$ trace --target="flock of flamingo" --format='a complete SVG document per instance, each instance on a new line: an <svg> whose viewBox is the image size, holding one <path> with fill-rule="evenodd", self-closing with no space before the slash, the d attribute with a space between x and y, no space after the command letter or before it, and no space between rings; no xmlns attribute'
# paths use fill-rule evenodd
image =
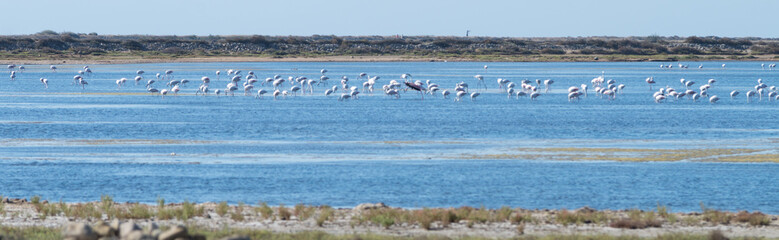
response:
<svg viewBox="0 0 779 240"><path fill-rule="evenodd" d="M265 94L271 94L274 100L285 99L289 96L296 96L300 93L314 95L314 87L324 86L324 96L336 96L339 101L358 99L361 91L372 95L380 77L361 73L356 77L360 82L354 87L348 76L341 76L340 84L329 85L328 69L321 69L318 79L301 76L289 76L285 78L280 75L259 79L253 71L248 71L245 77L241 75L242 71L230 69L225 72L225 77L228 81L225 88L211 88L212 81L209 76L203 76L194 95L206 96L210 94L234 96L236 91L243 90L243 95L262 99ZM472 101L480 95L479 89L488 90L483 75L475 75L476 91L470 92L468 83L461 81L450 90L430 81L413 80L411 74L405 73L400 75L402 82L398 80L391 80L380 89L388 97L398 99L403 92L416 91L423 100L426 95L441 95L445 100L453 94L454 101L459 101L468 96ZM652 95L656 103L671 100L679 101L687 98L692 101L697 101L702 98L708 98L708 102L715 103L721 99L716 95L709 95L709 90L718 81L710 79L696 90L692 87L697 83L683 78L679 81L684 89L677 90L669 86L661 88ZM605 71L600 76L593 78L590 83L568 87L568 101L578 101L582 96L587 97L590 86L598 97L609 100L615 99L625 88L625 84L617 84L615 80L604 78ZM540 96L542 83L545 93L549 93L554 80L548 79L544 80L536 79L535 83L529 80L522 80L518 84L504 78L497 78L498 90L505 92L508 98L515 98L527 97L532 101ZM184 79L174 79L173 70L167 70L145 81L146 92L157 94L164 98L167 94L177 95L190 80ZM753 89L745 93L748 103L755 97L761 102L765 96L770 101L779 99L779 93L775 86L769 86L759 78ZM82 70L78 70L71 84L85 89L88 84L84 77L91 75L93 71L85 65ZM17 74L25 72L25 66L8 65L11 81L16 80ZM136 86L143 84L145 71L139 69L132 78ZM124 87L129 78L121 78L116 81L117 89ZM649 77L645 80L651 92L655 82L654 77ZM49 79L39 78L44 88L48 88ZM739 95L740 91L734 90L729 94L732 99ZM222 71L215 71L216 81L221 80ZM160 88L154 87L157 82L164 82L165 86ZM672 64L660 65L660 68L673 68ZM774 70L777 64L768 64L769 70ZM56 72L58 67L51 65L49 70ZM260 84L259 88L254 95L255 84ZM688 65L679 64L678 68L688 68ZM266 85L274 90L263 89ZM761 68L765 70L766 64L761 64ZM488 66L483 67L486 74ZM362 85L362 90L357 86ZM697 68L703 68L702 64Z"/></svg>

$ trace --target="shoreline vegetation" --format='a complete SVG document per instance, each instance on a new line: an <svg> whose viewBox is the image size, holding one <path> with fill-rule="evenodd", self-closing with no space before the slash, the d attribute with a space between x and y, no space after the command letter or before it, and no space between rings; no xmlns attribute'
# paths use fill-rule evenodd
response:
<svg viewBox="0 0 779 240"><path fill-rule="evenodd" d="M50 202L35 195L28 200L3 198L0 204L0 239L96 239L100 237L130 239L173 239L177 236L186 239L221 239L232 236L236 239L682 239L779 238L779 216L747 211L729 212L708 208L701 202L701 212L675 213L666 206L657 205L654 209L598 210L585 207L574 210L535 210L506 207L495 209L476 207L406 209L389 207L381 203L365 203L352 208L337 208L299 204L292 206L270 206L262 201L253 205L242 203L230 205L226 202L212 203L167 203L161 197L155 205L114 202L111 196L103 195L99 201L79 203Z"/></svg>
<svg viewBox="0 0 779 240"><path fill-rule="evenodd" d="M358 62L383 61L487 61L525 62L656 61L668 62L683 61L723 61L732 60L755 61L779 61L779 39L761 38L751 38L654 36L636 37L569 37L547 38L467 37L441 36L341 36L325 35L301 36L193 36L105 35L65 32L60 33L46 30L35 34L0 36L0 61L9 63L40 64L119 63L186 62L261 62L284 61L335 61Z"/></svg>

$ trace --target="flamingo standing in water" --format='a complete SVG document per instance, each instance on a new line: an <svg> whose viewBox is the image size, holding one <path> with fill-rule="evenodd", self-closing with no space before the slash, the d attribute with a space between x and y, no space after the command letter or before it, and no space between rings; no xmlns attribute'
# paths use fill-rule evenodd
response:
<svg viewBox="0 0 779 240"><path fill-rule="evenodd" d="M731 99L732 99L738 95L739 93L739 91L735 90L730 93Z"/></svg>
<svg viewBox="0 0 779 240"><path fill-rule="evenodd" d="M427 91L423 89L425 88L423 87L419 84L409 82L405 82L405 85L409 88L418 91L421 95L423 101L424 99L424 92Z"/></svg>
<svg viewBox="0 0 779 240"><path fill-rule="evenodd" d="M550 85L554 83L554 81L550 79L546 79L548 80L544 80L545 89L545 93L548 93L550 90Z"/></svg>
<svg viewBox="0 0 779 240"><path fill-rule="evenodd" d="M45 89L48 89L48 79L42 78L40 78L41 83L44 85Z"/></svg>
<svg viewBox="0 0 779 240"><path fill-rule="evenodd" d="M652 88L652 85L656 83L653 78L654 77L648 77L645 81L649 84L650 90L651 92Z"/></svg>
<svg viewBox="0 0 779 240"><path fill-rule="evenodd" d="M483 85L486 91L486 88L487 90L486 84L483 79L485 78L481 75L475 75L474 78L476 78L478 80L477 83L477 88L478 90L479 86L482 86Z"/></svg>

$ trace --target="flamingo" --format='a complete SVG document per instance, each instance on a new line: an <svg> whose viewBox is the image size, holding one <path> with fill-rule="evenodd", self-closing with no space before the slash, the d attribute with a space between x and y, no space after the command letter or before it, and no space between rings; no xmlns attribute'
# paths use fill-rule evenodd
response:
<svg viewBox="0 0 779 240"><path fill-rule="evenodd" d="M142 75L146 72L142 70L141 70L137 70L136 73L138 75Z"/></svg>
<svg viewBox="0 0 779 240"><path fill-rule="evenodd" d="M55 65L51 65L50 68L52 71L52 72L56 72L57 67Z"/></svg>
<svg viewBox="0 0 779 240"><path fill-rule="evenodd" d="M442 95L444 99L448 99L448 97L450 94L451 93L447 90L443 90L442 93Z"/></svg>
<svg viewBox="0 0 779 240"><path fill-rule="evenodd" d="M478 92L474 92L470 94L471 101L475 101L473 100L481 94Z"/></svg>
<svg viewBox="0 0 779 240"><path fill-rule="evenodd" d="M168 92L168 91L167 89L162 89L160 92L161 95L164 100L165 95L166 96Z"/></svg>
<svg viewBox="0 0 779 240"><path fill-rule="evenodd" d="M254 85L246 83L244 83L244 96L249 96L249 92L253 90Z"/></svg>
<svg viewBox="0 0 779 240"><path fill-rule="evenodd" d="M26 68L24 67L26 66L19 66L18 68L20 72L24 72Z"/></svg>
<svg viewBox="0 0 779 240"><path fill-rule="evenodd" d="M749 90L746 94L747 100L747 102L751 102L751 96L752 98L755 94L755 92L750 90L750 92Z"/></svg>
<svg viewBox="0 0 779 240"><path fill-rule="evenodd" d="M298 86L292 86L290 89L291 93L292 91L293 96L298 96L295 94L298 94L296 93L302 89Z"/></svg>
<svg viewBox="0 0 779 240"><path fill-rule="evenodd" d="M400 97L399 92L395 89L387 89L385 92L388 96L393 97L396 99L399 99Z"/></svg>
<svg viewBox="0 0 779 240"><path fill-rule="evenodd" d="M467 94L467 92L463 91L457 91L456 96L455 94L456 98L455 97L454 101L461 101L461 98Z"/></svg>
<svg viewBox="0 0 779 240"><path fill-rule="evenodd" d="M331 79L329 77L325 76L321 76L320 78L320 82L319 83L327 85L325 86L329 85L327 81L327 80Z"/></svg>
<svg viewBox="0 0 779 240"><path fill-rule="evenodd" d="M739 93L739 91L735 90L734 90L730 93L731 99L732 99L738 95Z"/></svg>
<svg viewBox="0 0 779 240"><path fill-rule="evenodd" d="M649 84L650 90L651 92L652 88L652 85L656 83L653 79L653 77L648 77L645 81Z"/></svg>
<svg viewBox="0 0 779 240"><path fill-rule="evenodd" d="M583 94L579 92L570 92L568 95L568 101L571 102L575 100L579 100L579 96Z"/></svg>
<svg viewBox="0 0 779 240"><path fill-rule="evenodd" d="M326 90L324 94L326 95L324 96L329 96L335 92L337 88L337 86L333 86L333 88L329 89Z"/></svg>
<svg viewBox="0 0 779 240"><path fill-rule="evenodd" d="M352 90L350 93L352 99L358 99L358 95L360 92L356 90Z"/></svg>
<svg viewBox="0 0 779 240"><path fill-rule="evenodd" d="M408 82L405 82L405 85L409 88L410 88L419 92L422 98L423 101L424 99L424 86L423 88L420 84Z"/></svg>
<svg viewBox="0 0 779 240"><path fill-rule="evenodd" d="M262 97L266 92L267 94L267 91L263 89L259 89L261 90L258 90L256 98L261 99L262 99Z"/></svg>
<svg viewBox="0 0 779 240"><path fill-rule="evenodd" d="M657 103L661 103L663 99L664 101L665 97L666 96L661 95L657 95L653 98L655 98L655 102Z"/></svg>
<svg viewBox="0 0 779 240"><path fill-rule="evenodd" d="M159 91L158 89L154 88L147 88L147 91L151 93L153 95L154 93L158 93Z"/></svg>
<svg viewBox="0 0 779 240"><path fill-rule="evenodd" d="M277 89L275 90L274 91L272 95L273 95L274 100L277 100L277 97L282 93Z"/></svg>
<svg viewBox="0 0 779 240"><path fill-rule="evenodd" d="M719 99L717 95L714 95L710 97L709 100L710 103L716 103Z"/></svg>
<svg viewBox="0 0 779 240"><path fill-rule="evenodd" d="M116 80L117 89L120 89L127 80L126 78L122 78L118 80Z"/></svg>
<svg viewBox="0 0 779 240"><path fill-rule="evenodd" d="M483 85L486 91L487 88L486 85L483 80L485 78L481 75L475 75L474 78L476 78L478 80L477 83L477 88L478 90L479 86Z"/></svg>
<svg viewBox="0 0 779 240"><path fill-rule="evenodd" d="M343 93L338 99L338 101L342 101L347 100L352 97L351 96L350 94Z"/></svg>
<svg viewBox="0 0 779 240"><path fill-rule="evenodd" d="M218 71L218 69L215 73L217 77L217 81L221 79L220 78L221 71Z"/></svg>
<svg viewBox="0 0 779 240"><path fill-rule="evenodd" d="M177 96L177 95L180 90L180 85L177 85L172 88L171 87L171 91L173 92L173 94Z"/></svg>
<svg viewBox="0 0 779 240"><path fill-rule="evenodd" d="M79 78L79 84L82 86L82 90L85 89L85 85L89 85L87 84L89 83L82 78Z"/></svg>
<svg viewBox="0 0 779 240"><path fill-rule="evenodd" d="M539 96L541 95L537 92L534 92L530 94L530 99L532 100L534 100Z"/></svg>
<svg viewBox="0 0 779 240"><path fill-rule="evenodd" d="M276 79L278 80L274 80L272 84L274 88L274 90L278 90L278 88L282 85L285 80L283 79Z"/></svg>
<svg viewBox="0 0 779 240"><path fill-rule="evenodd" d="M554 81L550 79L546 79L548 80L544 80L545 89L545 93L548 93L550 90L550 85L554 83Z"/></svg>
<svg viewBox="0 0 779 240"><path fill-rule="evenodd" d="M166 70L165 72L165 76L169 79L173 77L172 74L173 74L173 70Z"/></svg>
<svg viewBox="0 0 779 240"><path fill-rule="evenodd" d="M209 90L207 85L201 85L196 92L196 96L200 94L201 93L204 95L202 96L206 96Z"/></svg>
<svg viewBox="0 0 779 240"><path fill-rule="evenodd" d="M40 78L41 83L44 85L45 89L48 89L48 79L42 78Z"/></svg>

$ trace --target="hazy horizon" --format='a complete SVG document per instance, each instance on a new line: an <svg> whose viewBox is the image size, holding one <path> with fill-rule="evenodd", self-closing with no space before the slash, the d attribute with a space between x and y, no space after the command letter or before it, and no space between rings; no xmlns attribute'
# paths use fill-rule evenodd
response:
<svg viewBox="0 0 779 240"><path fill-rule="evenodd" d="M1 35L27 35L50 29L55 32L96 33L100 35L176 35L181 36L240 35L293 36L330 35L343 36L465 36L468 29L473 37L638 37L654 35L668 37L708 36L778 38L779 32L772 27L772 12L779 7L779 1L755 0L734 2L693 0L689 1L660 0L649 2L628 2L613 0L583 1L555 1L551 2L531 1L489 0L479 2L459 0L442 2L401 0L389 2L366 2L354 0L313 1L307 0L276 2L231 0L216 2L201 0L186 1L182 0L161 1L141 0L129 2L86 0L67 1L33 0L14 6L0 16L0 20L7 23L0 30Z"/></svg>

